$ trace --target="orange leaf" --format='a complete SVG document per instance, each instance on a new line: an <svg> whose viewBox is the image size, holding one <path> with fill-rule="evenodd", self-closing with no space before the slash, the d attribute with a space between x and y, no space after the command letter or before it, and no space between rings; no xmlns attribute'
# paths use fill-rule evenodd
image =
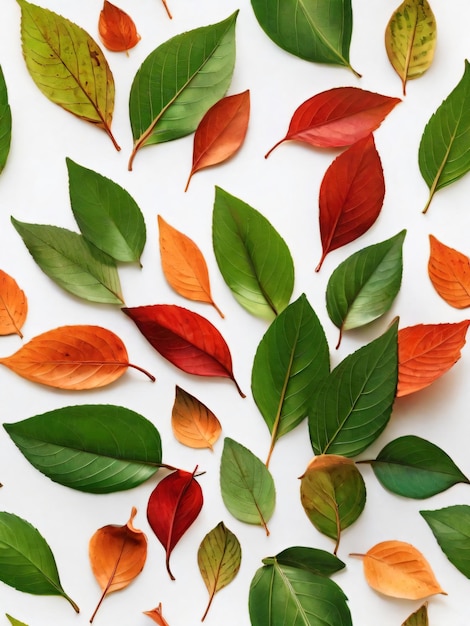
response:
<svg viewBox="0 0 470 626"><path fill-rule="evenodd" d="M248 89L245 92L223 98L211 107L204 116L197 129L194 136L193 159L192 167L185 190L187 190L193 174L201 169L223 162L232 156L243 144L247 131L250 113L250 93Z"/></svg>
<svg viewBox="0 0 470 626"><path fill-rule="evenodd" d="M103 592L96 608L90 620L92 622L104 598L110 593L123 589L131 583L143 569L147 555L147 539L145 534L133 526L133 521L137 511L133 506L128 523L122 526L108 525L101 528L92 536L89 545L89 557L93 572Z"/></svg>
<svg viewBox="0 0 470 626"><path fill-rule="evenodd" d="M365 555L354 554L350 556L359 556L363 558L364 575L369 585L377 591L386 595L398 598L415 600L439 593L447 595L439 585L429 564L423 555L411 544L396 540L380 542L370 549Z"/></svg>
<svg viewBox="0 0 470 626"><path fill-rule="evenodd" d="M127 350L120 338L110 331L98 326L82 325L60 327L42 334L34 338L14 354L8 357L0 358L0 363L24 378L53 387L70 390L80 390L96 388L109 384L122 376L128 367L133 367L143 372L154 382L154 377L143 369L128 362Z"/></svg>
<svg viewBox="0 0 470 626"><path fill-rule="evenodd" d="M466 256L458 251L443 244L438 240L434 236L430 235L430 256L428 264L428 271L431 282L438 293L447 303L456 308L465 308L470 306L470 259Z"/></svg>
<svg viewBox="0 0 470 626"><path fill-rule="evenodd" d="M160 626L169 626L168 622L163 618L162 611L162 605L160 602L159 605L154 609L150 611L145 611L144 614L148 616L156 623Z"/></svg>
<svg viewBox="0 0 470 626"><path fill-rule="evenodd" d="M428 386L451 368L459 359L461 355L461 350L466 341L466 334L470 320L465 320L458 323L434 324L426 325L422 324L402 329L398 331L398 354L399 364L397 397L405 396Z"/></svg>
<svg viewBox="0 0 470 626"><path fill-rule="evenodd" d="M192 300L211 304L223 318L224 316L212 299L208 271L204 257L194 241L167 223L159 214L158 216L160 252L163 271L168 282L175 291L182 296Z"/></svg>
<svg viewBox="0 0 470 626"><path fill-rule="evenodd" d="M100 13L98 27L100 36L103 43L109 50L117 52L127 51L135 46L141 38L136 29L135 23L129 15L119 8L106 0L104 0L103 8Z"/></svg>
<svg viewBox="0 0 470 626"><path fill-rule="evenodd" d="M219 437L221 432L221 425L218 419L206 406L193 396L176 385L176 395L171 418L172 426L174 434L177 440L188 447L195 448L210 448L212 451L212 447Z"/></svg>
<svg viewBox="0 0 470 626"><path fill-rule="evenodd" d="M24 323L26 318L28 309L26 296L12 277L0 269L0 335L18 334L22 338L23 336L20 330Z"/></svg>

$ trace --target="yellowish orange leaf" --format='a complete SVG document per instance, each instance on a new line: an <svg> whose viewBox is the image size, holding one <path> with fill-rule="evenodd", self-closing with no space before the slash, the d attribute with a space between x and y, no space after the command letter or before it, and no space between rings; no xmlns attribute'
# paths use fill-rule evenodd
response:
<svg viewBox="0 0 470 626"><path fill-rule="evenodd" d="M144 614L148 616L156 623L160 626L169 626L168 622L163 618L162 609L162 605L160 602L159 605L154 609L150 611L145 611Z"/></svg>
<svg viewBox="0 0 470 626"><path fill-rule="evenodd" d="M452 248L445 245L438 240L434 236L430 235L430 256L428 264L428 271L431 282L438 293L447 303L456 308L462 309L470 306L470 259L465 255Z"/></svg>
<svg viewBox="0 0 470 626"><path fill-rule="evenodd" d="M26 296L12 277L0 269L0 335L18 334L22 339L21 329L25 321L28 309Z"/></svg>
<svg viewBox="0 0 470 626"><path fill-rule="evenodd" d="M172 416L171 420L173 432L177 440L181 443L192 448L209 448L212 450L213 445L219 437L221 432L221 425L214 413L196 398L176 385L176 393L175 400L172 411Z"/></svg>
<svg viewBox="0 0 470 626"><path fill-rule="evenodd" d="M139 42L141 38L137 31L135 23L128 14L116 6L106 0L104 0L103 8L100 13L98 27L100 37L103 43L109 50L117 52L126 51L132 48Z"/></svg>

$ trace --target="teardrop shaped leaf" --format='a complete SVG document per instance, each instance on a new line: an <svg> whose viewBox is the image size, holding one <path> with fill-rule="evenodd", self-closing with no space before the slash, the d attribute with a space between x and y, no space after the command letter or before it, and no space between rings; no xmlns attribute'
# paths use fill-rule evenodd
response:
<svg viewBox="0 0 470 626"><path fill-rule="evenodd" d="M91 493L109 493L133 488L150 478L158 471L162 460L162 451L160 434L154 425L140 414L122 407L110 405L83 405L65 407L14 423L2 424L10 437L28 461L38 470L55 482L73 489Z"/></svg>
<svg viewBox="0 0 470 626"><path fill-rule="evenodd" d="M98 27L100 38L107 49L118 52L127 51L137 45L141 38L137 31L135 23L129 15L121 9L106 0L104 0L104 4L99 16Z"/></svg>
<svg viewBox="0 0 470 626"><path fill-rule="evenodd" d="M231 82L235 59L235 27L238 11L221 22L189 31L175 36L159 46L144 60L133 81L130 94L129 107L134 146L129 163L130 171L137 151L144 146L177 139L194 132L207 110L224 96Z"/></svg>
<svg viewBox="0 0 470 626"><path fill-rule="evenodd" d="M277 563L299 569L305 570L312 573L328 577L337 572L345 568L345 564L338 557L326 551L309 547L295 546L286 549L277 554L275 558ZM271 563L272 557L268 557L267 559L263 559L263 563L267 564Z"/></svg>
<svg viewBox="0 0 470 626"><path fill-rule="evenodd" d="M26 297L24 293L20 288L14 278L2 270L0 270L0 335L18 334L21 339L23 337L21 330L27 316L28 306Z"/></svg>
<svg viewBox="0 0 470 626"><path fill-rule="evenodd" d="M128 192L113 181L93 171L81 166L67 157L66 161L68 170L71 207L76 221L83 236L96 247L116 260L124 262L139 262L146 240L146 230L144 218L140 209L135 201Z"/></svg>
<svg viewBox="0 0 470 626"><path fill-rule="evenodd" d="M36 595L57 596L63 596L73 607L78 614L79 608L75 603L65 592L62 588L54 556L47 542L37 529L24 519L14 514L6 512L0 512L0 580L20 591Z"/></svg>
<svg viewBox="0 0 470 626"><path fill-rule="evenodd" d="M442 103L431 117L424 130L419 147L418 159L420 171L430 191L423 213L426 213L436 192L446 186L458 180L470 170L470 64L466 59L463 77L446 99Z"/></svg>
<svg viewBox="0 0 470 626"><path fill-rule="evenodd" d="M2 68L0 65L0 173L2 172L6 164L10 150L12 129L12 120L11 111L8 100L8 92Z"/></svg>
<svg viewBox="0 0 470 626"><path fill-rule="evenodd" d="M24 57L28 71L39 90L50 100L76 116L97 126L107 133L117 150L121 150L111 132L115 92L113 76L102 50L89 34L80 27L67 19L51 11L22 0L16 0L21 8L21 34Z"/></svg>
<svg viewBox="0 0 470 626"><path fill-rule="evenodd" d="M294 269L292 257L285 242L267 219L256 210L241 200L216 187L212 226L213 247L217 262L222 275L237 301L252 314L271 320L287 306L293 291L294 279Z"/></svg>
<svg viewBox="0 0 470 626"><path fill-rule="evenodd" d="M314 394L310 412L308 418L310 438L315 454L336 454L348 457L352 457L362 452L382 433L390 418L396 393L398 369L397 320L384 334L345 358L319 386Z"/></svg>
<svg viewBox="0 0 470 626"><path fill-rule="evenodd" d="M413 613L403 622L402 626L429 626L428 614L427 607L427 603L424 603L418 610Z"/></svg>
<svg viewBox="0 0 470 626"><path fill-rule="evenodd" d="M449 304L454 307L460 309L466 308L470 306L470 260L468 256L450 247L445 245L432 235L430 235L430 255L428 263L428 273L431 281L438 294Z"/></svg>
<svg viewBox="0 0 470 626"><path fill-rule="evenodd" d="M212 411L195 397L176 385L176 394L174 404L172 410L171 422L174 435L181 443L192 448L208 448L212 449L213 444L218 440L221 432L221 425L219 421Z"/></svg>

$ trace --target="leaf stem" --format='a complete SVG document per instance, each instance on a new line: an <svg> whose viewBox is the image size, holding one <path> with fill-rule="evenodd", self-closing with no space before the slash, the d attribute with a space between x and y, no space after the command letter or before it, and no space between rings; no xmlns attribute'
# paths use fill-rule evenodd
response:
<svg viewBox="0 0 470 626"><path fill-rule="evenodd" d="M172 19L172 15L167 4L166 0L162 0L162 2L169 18Z"/></svg>
<svg viewBox="0 0 470 626"><path fill-rule="evenodd" d="M155 376L143 368L134 364L130 363L127 364L127 365L141 372L147 376L152 382L155 382L156 380Z"/></svg>
<svg viewBox="0 0 470 626"><path fill-rule="evenodd" d="M114 146L117 151L121 151L121 148L117 142L110 128L106 123L104 126L105 133L106 132L107 133L112 142Z"/></svg>
<svg viewBox="0 0 470 626"><path fill-rule="evenodd" d="M64 591L63 596L71 605L77 614L80 613L80 610L77 604L74 602L72 598L70 598Z"/></svg>
<svg viewBox="0 0 470 626"><path fill-rule="evenodd" d="M211 606L213 600L215 596L215 589L214 589L211 594L206 608L201 620L202 623L205 619L208 613Z"/></svg>
<svg viewBox="0 0 470 626"><path fill-rule="evenodd" d="M264 158L267 159L272 152L282 143L287 139L285 137L279 141L266 153Z"/></svg>

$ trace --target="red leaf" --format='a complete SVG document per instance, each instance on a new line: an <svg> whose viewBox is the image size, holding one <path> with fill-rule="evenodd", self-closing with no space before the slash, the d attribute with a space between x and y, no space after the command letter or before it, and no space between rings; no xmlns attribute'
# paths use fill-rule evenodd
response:
<svg viewBox="0 0 470 626"><path fill-rule="evenodd" d="M203 376L230 378L235 384L241 396L245 397L233 375L231 354L225 340L217 329L205 318L185 308L175 305L149 305L131 308L122 308L123 312L131 318L148 341L160 354L174 365L187 373Z"/></svg>
<svg viewBox="0 0 470 626"><path fill-rule="evenodd" d="M132 48L139 42L141 38L137 31L135 24L131 17L121 9L106 0L104 0L103 8L100 13L98 27L100 36L103 43L109 50L117 52L127 51Z"/></svg>
<svg viewBox="0 0 470 626"><path fill-rule="evenodd" d="M194 472L190 473L182 470L177 470L159 482L149 498L147 510L147 518L153 531L165 549L166 553L166 567L171 579L175 580L169 565L170 553L186 531L196 519L203 505L203 494L200 486L194 477Z"/></svg>
<svg viewBox="0 0 470 626"><path fill-rule="evenodd" d="M316 147L325 148L349 146L365 137L378 128L383 120L388 114L401 100L353 87L340 87L328 90L314 96L298 107L293 116L286 136L280 141L266 154L266 158L278 145L287 140L295 140L307 143Z"/></svg>
<svg viewBox="0 0 470 626"><path fill-rule="evenodd" d="M319 271L326 256L329 252L355 240L369 229L377 218L382 207L385 191L384 177L380 158L375 146L373 135L369 134L365 138L360 140L335 159L326 172L320 188L319 203L319 215L321 239L323 248L322 257L315 271Z"/></svg>

